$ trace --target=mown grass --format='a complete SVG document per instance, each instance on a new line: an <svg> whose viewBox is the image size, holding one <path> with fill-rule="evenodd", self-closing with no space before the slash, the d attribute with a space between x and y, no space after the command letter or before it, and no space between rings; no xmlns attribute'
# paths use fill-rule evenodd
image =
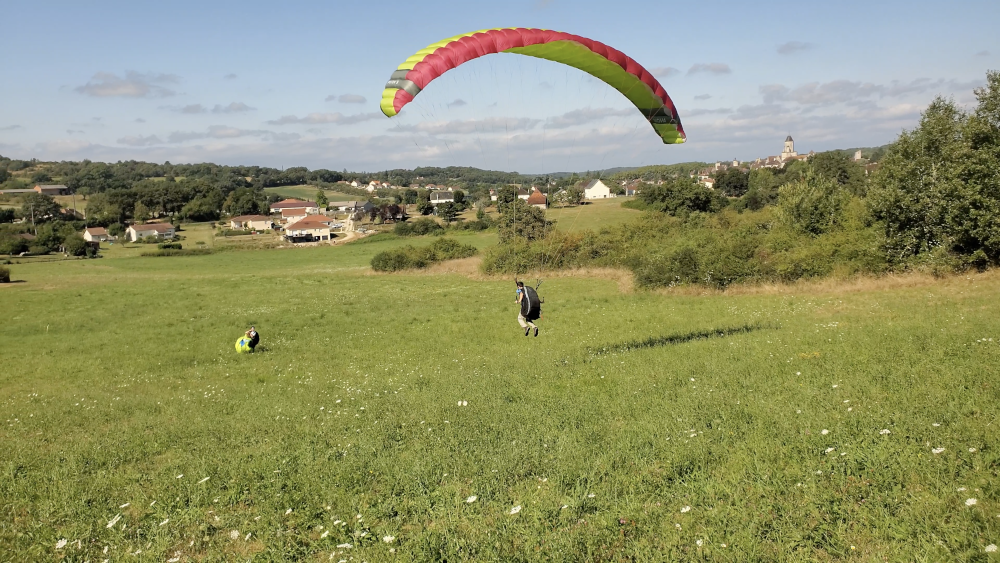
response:
<svg viewBox="0 0 1000 563"><path fill-rule="evenodd" d="M641 211L633 209L622 207L621 203L635 199L622 197L609 199L589 201L582 205L566 207L551 207L546 210L546 218L555 222L555 228L562 231L575 233L590 230L596 231L606 227L611 227L636 220L642 215Z"/></svg>
<svg viewBox="0 0 1000 563"><path fill-rule="evenodd" d="M450 275L371 275L367 263L376 252L415 242L388 237L362 244L162 258L137 257L12 266L12 275L27 282L0 287L5 322L0 329L0 447L0 552L9 560L115 560L408 561L989 561L985 547L1000 540L997 362L1000 358L997 300L1000 275L986 274L892 289L849 292L807 289L772 295L620 293L614 280L554 277L540 286L545 302L541 336L525 338L518 329L511 282ZM232 343L252 323L263 335L258 354L236 355ZM457 235L463 243L487 244L490 235ZM761 326L705 338L670 338Z"/></svg>
<svg viewBox="0 0 1000 563"><path fill-rule="evenodd" d="M293 198L311 201L315 201L316 196L319 189L317 186L309 185L300 185L298 186L285 186L269 188L265 188L265 192L278 194L280 196L286 198ZM363 200L366 198L350 195L328 190L324 190L329 201L340 201Z"/></svg>

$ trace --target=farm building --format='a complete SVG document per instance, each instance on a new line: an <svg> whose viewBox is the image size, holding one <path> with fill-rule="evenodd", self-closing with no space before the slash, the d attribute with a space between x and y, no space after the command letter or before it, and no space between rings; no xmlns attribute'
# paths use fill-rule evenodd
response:
<svg viewBox="0 0 1000 563"><path fill-rule="evenodd" d="M126 232L126 239L132 241L136 241L149 236L154 236L161 239L173 239L175 235L175 230L174 226L168 223L149 223L151 224L133 225L129 226Z"/></svg>
<svg viewBox="0 0 1000 563"><path fill-rule="evenodd" d="M69 189L64 185L36 185L32 190L40 194L53 196L54 195L63 195L69 193Z"/></svg>
<svg viewBox="0 0 1000 563"><path fill-rule="evenodd" d="M430 202L435 205L445 203L454 202L454 193L449 191L435 191L430 194Z"/></svg>
<svg viewBox="0 0 1000 563"><path fill-rule="evenodd" d="M244 216L232 217L230 220L230 228L234 230L248 230L261 231L270 229L274 226L270 217L261 215L242 215Z"/></svg>
<svg viewBox="0 0 1000 563"><path fill-rule="evenodd" d="M548 203L547 196L539 190L536 187L533 192L526 201L528 205L542 209L546 209L548 207Z"/></svg>
<svg viewBox="0 0 1000 563"><path fill-rule="evenodd" d="M593 180L587 184L584 190L584 197L589 200L598 199L603 199L613 197L609 187L600 180Z"/></svg>
<svg viewBox="0 0 1000 563"><path fill-rule="evenodd" d="M112 238L103 227L90 227L85 229L83 236L84 240L88 242L102 242L112 240Z"/></svg>

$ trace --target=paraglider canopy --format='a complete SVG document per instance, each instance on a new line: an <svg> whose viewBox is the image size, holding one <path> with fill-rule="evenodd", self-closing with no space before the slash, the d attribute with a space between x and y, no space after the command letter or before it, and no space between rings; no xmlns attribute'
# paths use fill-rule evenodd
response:
<svg viewBox="0 0 1000 563"><path fill-rule="evenodd" d="M251 340L249 337L244 336L237 340L235 347L237 353L249 353L251 350L250 344Z"/></svg>
<svg viewBox="0 0 1000 563"><path fill-rule="evenodd" d="M507 28L476 31L440 41L422 49L402 63L392 75L383 92L380 106L386 116L393 117L432 81L446 72L478 57L496 53L515 53L555 61L581 70L603 81L620 92L634 104L666 144L685 143L686 136L674 105L664 88L647 70L625 54L599 42L576 35L556 31L526 28Z"/></svg>
<svg viewBox="0 0 1000 563"><path fill-rule="evenodd" d="M520 303L521 310L520 314L526 321L533 321L539 319L541 315L541 302L535 288L527 285L518 286L524 293Z"/></svg>

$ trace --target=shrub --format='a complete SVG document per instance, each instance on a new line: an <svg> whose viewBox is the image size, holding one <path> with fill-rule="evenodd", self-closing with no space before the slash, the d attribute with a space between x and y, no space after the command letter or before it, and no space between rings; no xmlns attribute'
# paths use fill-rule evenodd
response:
<svg viewBox="0 0 1000 563"><path fill-rule="evenodd" d="M83 256L87 254L87 244L81 235L74 233L65 237L63 244L63 247L67 253L73 256Z"/></svg>
<svg viewBox="0 0 1000 563"><path fill-rule="evenodd" d="M150 251L142 252L141 256L146 257L159 257L182 256L209 255L213 253L213 249L207 248L185 249L166 248Z"/></svg>
<svg viewBox="0 0 1000 563"><path fill-rule="evenodd" d="M182 250L182 244L178 242L163 242L158 244L158 249L169 249Z"/></svg>
<svg viewBox="0 0 1000 563"><path fill-rule="evenodd" d="M32 245L28 247L28 252L33 255L45 255L50 253L50 249L48 247L39 245Z"/></svg>
<svg viewBox="0 0 1000 563"><path fill-rule="evenodd" d="M407 269L417 269L424 268L436 262L447 260L470 257L476 254L477 250L474 246L464 245L453 239L445 238L440 238L430 245L422 247L416 247L409 245L399 248L378 253L371 259L371 266L375 271L392 272Z"/></svg>
<svg viewBox="0 0 1000 563"><path fill-rule="evenodd" d="M445 229L436 220L429 218L419 218L412 221L401 222L397 222L393 229L393 233L399 236L421 236L431 234L438 234L443 233Z"/></svg>
<svg viewBox="0 0 1000 563"><path fill-rule="evenodd" d="M10 283L10 269L4 266L0 266L0 283Z"/></svg>

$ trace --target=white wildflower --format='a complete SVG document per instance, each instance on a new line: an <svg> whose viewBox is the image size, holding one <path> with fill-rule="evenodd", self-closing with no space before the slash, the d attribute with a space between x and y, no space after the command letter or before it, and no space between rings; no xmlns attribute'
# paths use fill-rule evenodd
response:
<svg viewBox="0 0 1000 563"><path fill-rule="evenodd" d="M891 431L887 429L883 429L880 431L880 435L886 435L891 434Z"/></svg>
<svg viewBox="0 0 1000 563"><path fill-rule="evenodd" d="M325 531L324 531L320 539L326 538L329 534L329 530Z"/></svg>
<svg viewBox="0 0 1000 563"><path fill-rule="evenodd" d="M183 478L184 474L179 474L176 478L176 479L180 479Z"/></svg>
<svg viewBox="0 0 1000 563"><path fill-rule="evenodd" d="M62 549L67 545L68 541L69 540L63 539L59 539L55 547L57 549Z"/></svg>
<svg viewBox="0 0 1000 563"><path fill-rule="evenodd" d="M348 549L352 548L352 545L348 543L344 543L342 544L338 544L337 547L343 549Z"/></svg>
<svg viewBox="0 0 1000 563"><path fill-rule="evenodd" d="M169 521L169 519L166 519L159 524L161 526L162 526L166 525Z"/></svg>
<svg viewBox="0 0 1000 563"><path fill-rule="evenodd" d="M823 429L822 431L821 429L821 435L827 435L831 432L827 429Z"/></svg>
<svg viewBox="0 0 1000 563"><path fill-rule="evenodd" d="M230 538L235 541L239 539L240 535L239 531L234 529L230 533Z"/></svg>
<svg viewBox="0 0 1000 563"><path fill-rule="evenodd" d="M827 454L831 453L836 450L835 449L834 447L830 447L825 450L826 455Z"/></svg>
<svg viewBox="0 0 1000 563"><path fill-rule="evenodd" d="M971 453L976 453L977 451L977 449L973 447L974 448L969 448L968 452L969 451Z"/></svg>
<svg viewBox="0 0 1000 563"><path fill-rule="evenodd" d="M106 527L107 528L109 529L115 526L121 518L121 514L118 514L113 518L109 521Z"/></svg>
<svg viewBox="0 0 1000 563"><path fill-rule="evenodd" d="M939 427L940 425L940 423L932 423L932 426L935 427Z"/></svg>
<svg viewBox="0 0 1000 563"><path fill-rule="evenodd" d="M589 498L595 498L596 495L594 493L590 493L586 496Z"/></svg>
<svg viewBox="0 0 1000 563"><path fill-rule="evenodd" d="M250 538L252 534L253 533L248 532L244 538L244 541L248 541Z"/></svg>
<svg viewBox="0 0 1000 563"><path fill-rule="evenodd" d="M688 512L693 508L690 506L685 506L680 509L681 514L682 513L686 513Z"/></svg>
<svg viewBox="0 0 1000 563"><path fill-rule="evenodd" d="M515 506L511 509L509 514L513 515L519 513L522 509L521 505L516 505L518 506Z"/></svg>
<svg viewBox="0 0 1000 563"><path fill-rule="evenodd" d="M388 543L392 543L396 538L391 535L387 535L382 538L383 542Z"/></svg>
<svg viewBox="0 0 1000 563"><path fill-rule="evenodd" d="M941 447L937 448L935 448L931 450L933 454L937 455L945 451L945 448Z"/></svg>
<svg viewBox="0 0 1000 563"><path fill-rule="evenodd" d="M698 539L697 541L696 539L696 544L699 548L700 547L703 545L703 541L702 539Z"/></svg>
<svg viewBox="0 0 1000 563"><path fill-rule="evenodd" d="M130 502L127 502L123 504L118 508L122 509L126 508L130 506Z"/></svg>
<svg viewBox="0 0 1000 563"><path fill-rule="evenodd" d="M471 495L464 501L467 503L472 503L476 501L478 497L475 495Z"/></svg>
<svg viewBox="0 0 1000 563"><path fill-rule="evenodd" d="M985 552L990 553L997 552L998 548L995 544L991 544L987 546L986 546L984 550Z"/></svg>
<svg viewBox="0 0 1000 563"><path fill-rule="evenodd" d="M727 546L727 544L723 543L719 545L721 546L719 547L726 548Z"/></svg>
<svg viewBox="0 0 1000 563"><path fill-rule="evenodd" d="M287 515L291 514L292 510L291 508L288 508L285 513L285 515Z"/></svg>
<svg viewBox="0 0 1000 563"><path fill-rule="evenodd" d="M968 506L972 506L977 504L977 499L973 498L970 498L965 501L965 505Z"/></svg>

